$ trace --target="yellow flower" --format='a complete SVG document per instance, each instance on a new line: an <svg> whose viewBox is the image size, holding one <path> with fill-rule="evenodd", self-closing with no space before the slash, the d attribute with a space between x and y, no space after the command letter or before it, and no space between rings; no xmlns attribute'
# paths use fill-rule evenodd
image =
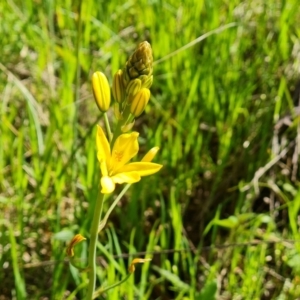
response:
<svg viewBox="0 0 300 300"><path fill-rule="evenodd" d="M101 193L105 194L114 192L115 184L130 183L134 183L140 181L141 177L153 174L159 171L163 166L159 164L151 163L148 158L153 159L158 149L156 147L148 152L153 154L146 155L148 159L144 159L143 161L139 162L127 163L138 153L139 147L138 140L138 132L133 132L119 135L115 142L112 151L108 141L101 127L97 125L97 134L96 138L97 148L97 155L100 165L102 175L101 180L101 186L102 188Z"/></svg>

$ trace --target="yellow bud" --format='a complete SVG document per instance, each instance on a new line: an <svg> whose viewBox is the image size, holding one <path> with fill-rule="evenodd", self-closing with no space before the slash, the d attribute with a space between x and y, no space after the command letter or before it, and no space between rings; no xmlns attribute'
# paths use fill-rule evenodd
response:
<svg viewBox="0 0 300 300"><path fill-rule="evenodd" d="M151 162L154 158L159 150L159 147L154 147L150 149L142 159L141 162Z"/></svg>
<svg viewBox="0 0 300 300"><path fill-rule="evenodd" d="M150 76L146 78L148 79L142 80L142 88L145 88L150 89L151 86L153 82L153 75Z"/></svg>
<svg viewBox="0 0 300 300"><path fill-rule="evenodd" d="M143 75L139 77L141 79L142 83L142 88L148 88L148 90L151 86L153 82L153 75L149 76L145 75Z"/></svg>
<svg viewBox="0 0 300 300"><path fill-rule="evenodd" d="M140 91L141 87L141 80L139 79L133 79L135 80L131 80L128 84L126 90L127 94L131 97L135 95Z"/></svg>
<svg viewBox="0 0 300 300"><path fill-rule="evenodd" d="M68 246L66 250L66 252L69 257L73 257L74 255L74 249L75 245L76 245L84 240L86 240L86 238L85 238L80 234L78 234L74 236Z"/></svg>
<svg viewBox="0 0 300 300"><path fill-rule="evenodd" d="M130 110L131 114L137 117L142 114L150 98L150 90L146 88L142 88L132 99Z"/></svg>
<svg viewBox="0 0 300 300"><path fill-rule="evenodd" d="M122 70L118 70L114 76L112 88L112 92L115 100L119 103L122 103L124 99L125 95L125 90L124 83L123 72Z"/></svg>
<svg viewBox="0 0 300 300"><path fill-rule="evenodd" d="M101 112L105 112L109 109L111 98L110 93L110 89L108 81L106 77L103 73L98 71L99 72L95 72L92 76L92 84L93 92L96 103L98 107Z"/></svg>

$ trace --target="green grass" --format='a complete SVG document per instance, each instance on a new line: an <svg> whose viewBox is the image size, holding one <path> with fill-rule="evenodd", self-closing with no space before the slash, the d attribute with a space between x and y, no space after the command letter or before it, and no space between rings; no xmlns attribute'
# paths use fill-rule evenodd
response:
<svg viewBox="0 0 300 300"><path fill-rule="evenodd" d="M152 262L137 266L135 274L124 284L107 292L102 299L300 299L299 168L299 119L294 108L299 104L299 95L293 96L299 86L300 44L300 13L298 1L219 1L129 1L120 4L116 1L85 1L73 3L69 1L8 1L0 2L0 266L0 299L84 299L88 274L78 272L64 261L66 242L79 232L88 238L90 223L99 180L99 170L95 152L95 124L102 119L92 99L90 79L93 72L99 70L106 74L110 82L114 73L123 66L132 51L140 41L147 40L151 43L155 61L151 101L143 115L136 122L135 127L140 133L141 154L157 144L161 149L156 161L164 165L163 171L132 186L110 218L108 224L99 237L98 251L99 259L98 284L109 285L125 277L131 260L128 256L143 251L154 257ZM232 23L232 27L211 35L190 47L175 52L204 34ZM87 257L87 243L83 243L76 251L84 267ZM288 112L291 116L291 123L275 131L275 125Z"/></svg>

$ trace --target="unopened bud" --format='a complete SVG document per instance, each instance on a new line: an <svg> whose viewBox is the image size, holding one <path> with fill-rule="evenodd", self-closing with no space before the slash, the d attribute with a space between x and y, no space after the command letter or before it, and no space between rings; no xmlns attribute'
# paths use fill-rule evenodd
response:
<svg viewBox="0 0 300 300"><path fill-rule="evenodd" d="M124 83L123 72L122 70L118 70L114 76L112 88L112 92L115 100L119 103L121 103L124 101L125 95L125 88Z"/></svg>
<svg viewBox="0 0 300 300"><path fill-rule="evenodd" d="M135 80L131 80L128 84L126 89L127 95L129 95L131 97L135 95L140 91L141 87L141 80L139 79L133 79Z"/></svg>
<svg viewBox="0 0 300 300"><path fill-rule="evenodd" d="M142 88L146 88L150 89L151 86L153 82L153 75L150 76L144 75L140 76L139 79L141 79L142 83Z"/></svg>
<svg viewBox="0 0 300 300"><path fill-rule="evenodd" d="M150 76L152 75L153 67L152 69L153 58L151 46L147 41L143 41L145 42L140 43L134 52L128 60L126 64L126 71L128 76L131 80L140 77L138 76L145 75Z"/></svg>
<svg viewBox="0 0 300 300"><path fill-rule="evenodd" d="M98 71L99 72L95 72L92 76L92 85L94 97L97 105L100 111L105 112L109 109L111 98L110 93L110 89L108 81L106 77L103 73Z"/></svg>
<svg viewBox="0 0 300 300"><path fill-rule="evenodd" d="M131 103L130 110L131 114L135 116L136 117L140 116L144 110L150 98L150 90L146 88L143 88L134 96Z"/></svg>

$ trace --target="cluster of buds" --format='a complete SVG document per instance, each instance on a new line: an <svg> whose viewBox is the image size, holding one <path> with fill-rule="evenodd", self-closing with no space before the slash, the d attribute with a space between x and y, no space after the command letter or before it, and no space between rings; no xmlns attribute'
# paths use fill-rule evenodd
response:
<svg viewBox="0 0 300 300"><path fill-rule="evenodd" d="M150 98L150 90L153 80L153 58L151 46L147 41L141 43L127 61L123 70L118 70L114 76L113 81L112 90L113 96L116 102L115 107L115 112L118 119L128 119L130 114L134 117L140 116L144 110ZM104 74L100 72L95 72L92 79L93 90L97 105L102 112L106 112L108 110L110 103L110 92L107 80Z"/></svg>
<svg viewBox="0 0 300 300"><path fill-rule="evenodd" d="M129 105L130 109L130 112L135 118L142 114L150 98L150 92L149 88L151 87L153 80L153 66L152 68L153 58L151 46L147 41L141 43L127 61L124 69L117 72L114 77L112 89L114 98L117 102L117 111L123 113Z"/></svg>

